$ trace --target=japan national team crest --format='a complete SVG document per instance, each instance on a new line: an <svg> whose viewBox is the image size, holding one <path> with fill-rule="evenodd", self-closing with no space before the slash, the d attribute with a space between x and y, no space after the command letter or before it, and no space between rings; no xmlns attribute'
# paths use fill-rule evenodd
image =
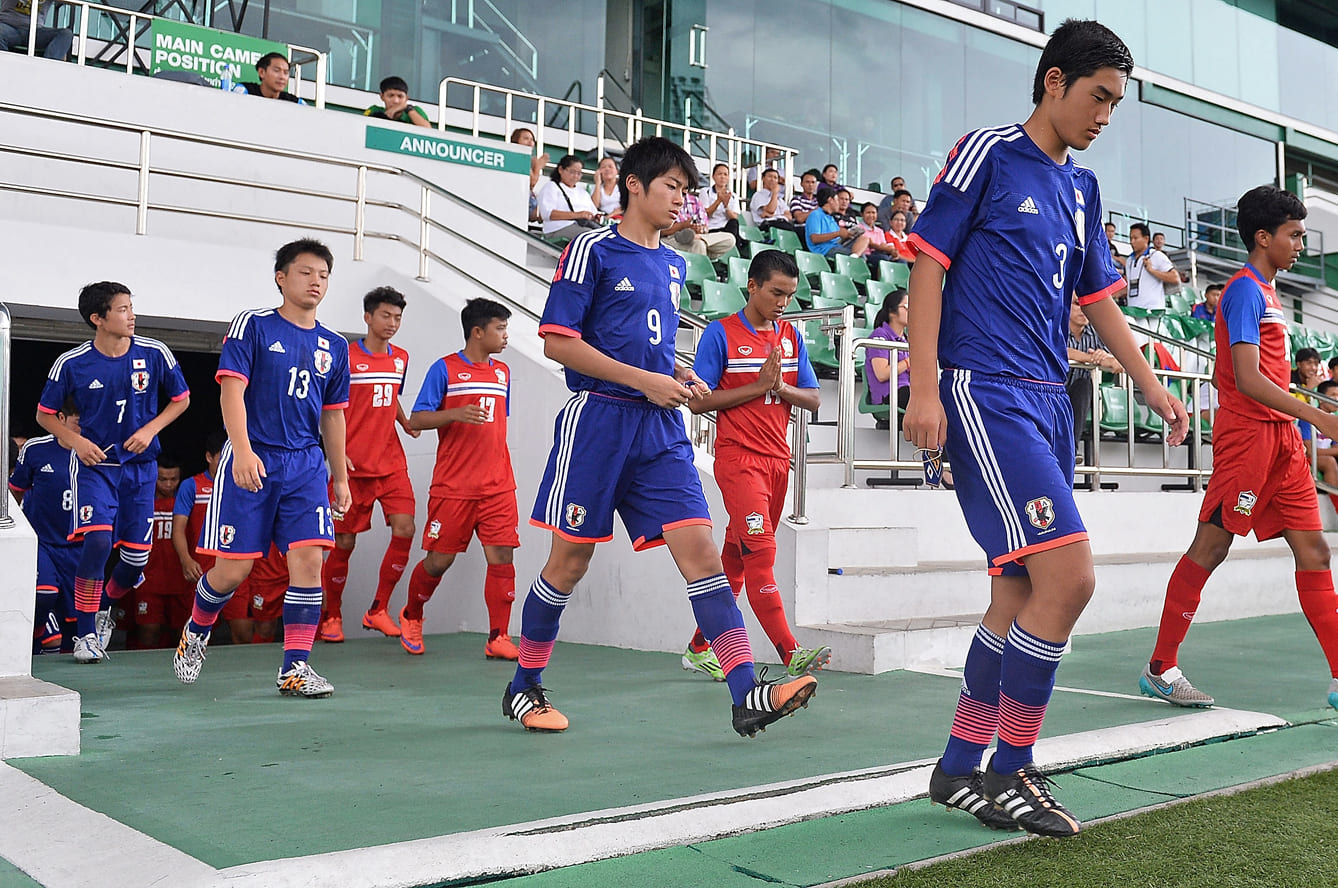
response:
<svg viewBox="0 0 1338 888"><path fill-rule="evenodd" d="M330 352L318 349L314 353L315 368L318 374L323 375L327 374L330 370L332 366L332 356Z"/></svg>
<svg viewBox="0 0 1338 888"><path fill-rule="evenodd" d="M1031 524L1040 530L1046 531L1053 525L1055 518L1052 499L1045 497L1039 497L1026 503L1025 512Z"/></svg>
<svg viewBox="0 0 1338 888"><path fill-rule="evenodd" d="M220 528L220 541L222 546L230 546L235 538L235 527L231 525L222 525Z"/></svg>
<svg viewBox="0 0 1338 888"><path fill-rule="evenodd" d="M1257 501L1257 495L1252 491L1243 491L1239 493L1237 502L1234 507L1234 511L1247 516L1252 515L1252 510Z"/></svg>
<svg viewBox="0 0 1338 888"><path fill-rule="evenodd" d="M93 519L93 507L90 505L84 505L79 508L79 520L81 524L85 524Z"/></svg>
<svg viewBox="0 0 1338 888"><path fill-rule="evenodd" d="M669 273L671 278L676 281L679 280L680 276L678 268L674 265L669 265Z"/></svg>
<svg viewBox="0 0 1338 888"><path fill-rule="evenodd" d="M764 516L757 512L753 512L745 516L746 527L748 535L758 535L764 533Z"/></svg>
<svg viewBox="0 0 1338 888"><path fill-rule="evenodd" d="M586 508L580 505L573 503L568 503L564 511L566 524L571 528L579 528L583 523L587 514Z"/></svg>
<svg viewBox="0 0 1338 888"><path fill-rule="evenodd" d="M132 372L130 378L133 389L137 392L143 392L147 391L150 377L146 370L138 370Z"/></svg>

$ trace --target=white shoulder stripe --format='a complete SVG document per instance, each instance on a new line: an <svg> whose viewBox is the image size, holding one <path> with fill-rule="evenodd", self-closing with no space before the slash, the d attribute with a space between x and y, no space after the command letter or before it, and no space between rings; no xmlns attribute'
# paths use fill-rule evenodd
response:
<svg viewBox="0 0 1338 888"><path fill-rule="evenodd" d="M967 190L991 149L1000 142L1011 142L1021 137L1022 131L1014 125L1004 127L981 130L972 135L963 146L944 181L961 192Z"/></svg>
<svg viewBox="0 0 1338 888"><path fill-rule="evenodd" d="M254 317L262 317L267 316L273 313L273 309L255 309L241 312L234 319L228 331L227 338L232 339L240 339L244 338L246 328L250 320Z"/></svg>
<svg viewBox="0 0 1338 888"><path fill-rule="evenodd" d="M573 281L578 284L585 284L585 273L588 266L589 256L594 244L613 235L613 228L604 228L581 233L569 244L567 262L562 279Z"/></svg>
<svg viewBox="0 0 1338 888"><path fill-rule="evenodd" d="M146 347L158 350L163 356L167 363L169 369L175 366L177 362L169 347L164 343L158 340L150 338L137 336L133 339L138 343Z"/></svg>
<svg viewBox="0 0 1338 888"><path fill-rule="evenodd" d="M91 340L66 352L57 358L48 374L48 378L52 380L58 380L65 363L88 352L92 349L93 345Z"/></svg>
<svg viewBox="0 0 1338 888"><path fill-rule="evenodd" d="M49 443L55 440L54 435L46 435L38 437L29 438L19 450L18 459L22 462L30 446Z"/></svg>

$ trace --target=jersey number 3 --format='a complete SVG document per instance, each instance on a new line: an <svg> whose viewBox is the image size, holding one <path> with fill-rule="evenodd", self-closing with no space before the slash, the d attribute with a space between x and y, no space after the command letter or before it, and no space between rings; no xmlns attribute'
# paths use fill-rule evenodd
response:
<svg viewBox="0 0 1338 888"><path fill-rule="evenodd" d="M1064 286L1065 276L1065 263L1069 247L1066 243L1057 243L1054 248L1054 252L1058 258L1058 265L1059 269L1052 279L1055 288L1062 291Z"/></svg>

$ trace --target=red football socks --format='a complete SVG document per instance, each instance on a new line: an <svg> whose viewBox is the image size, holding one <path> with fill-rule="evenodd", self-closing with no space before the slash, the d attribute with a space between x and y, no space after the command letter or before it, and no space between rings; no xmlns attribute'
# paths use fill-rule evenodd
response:
<svg viewBox="0 0 1338 888"><path fill-rule="evenodd" d="M1156 643L1150 662L1150 671L1159 675L1177 664L1178 650L1185 638L1200 601L1201 592L1211 572L1185 556L1181 558L1173 572L1169 581Z"/></svg>

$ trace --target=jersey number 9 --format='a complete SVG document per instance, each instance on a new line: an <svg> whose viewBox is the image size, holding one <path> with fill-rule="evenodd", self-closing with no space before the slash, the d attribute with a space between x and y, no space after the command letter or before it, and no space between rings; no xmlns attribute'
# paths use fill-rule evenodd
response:
<svg viewBox="0 0 1338 888"><path fill-rule="evenodd" d="M663 336L660 314L657 309L651 308L647 314L647 323L650 334L649 341L651 345L657 345L662 342Z"/></svg>

